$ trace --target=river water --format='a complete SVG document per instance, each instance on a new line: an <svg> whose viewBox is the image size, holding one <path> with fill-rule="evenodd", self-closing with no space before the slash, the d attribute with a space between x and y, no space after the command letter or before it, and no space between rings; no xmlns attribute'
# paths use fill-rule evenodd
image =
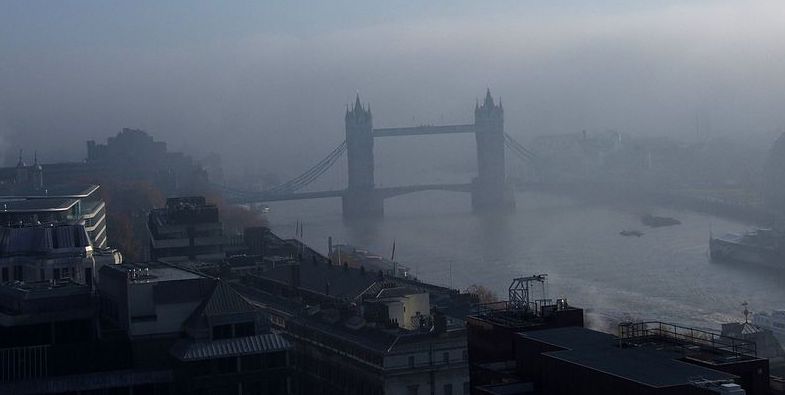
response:
<svg viewBox="0 0 785 395"><path fill-rule="evenodd" d="M566 297L571 304L586 308L589 326L611 331L615 322L626 319L658 320L718 330L720 323L743 320L741 302L749 301L751 310L766 310L785 307L785 272L732 264L712 263L708 257L708 240L710 233L740 232L750 225L698 213L651 207L613 207L557 195L518 191L516 212L503 215L480 215L471 212L469 195L449 192L426 192L402 196L387 200L383 219L350 223L342 219L339 199L273 203L269 217L273 230L282 236L293 237L298 219L304 223L303 241L326 254L328 236L332 236L335 243L347 243L388 256L396 240L396 260L409 267L420 280L461 289L474 284L486 285L504 300L512 278L541 273L548 273L547 296L553 298ZM643 227L639 216L645 212L679 218L683 225L653 229ZM618 234L622 229L637 229L646 233L641 237L624 237Z"/></svg>

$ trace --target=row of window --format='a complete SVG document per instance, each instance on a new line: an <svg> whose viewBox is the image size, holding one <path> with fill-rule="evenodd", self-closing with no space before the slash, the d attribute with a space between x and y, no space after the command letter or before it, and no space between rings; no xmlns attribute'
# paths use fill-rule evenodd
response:
<svg viewBox="0 0 785 395"><path fill-rule="evenodd" d="M442 358L441 362L444 364L449 364L450 362L450 353L448 352L443 352L442 354ZM410 368L414 368L416 364L415 361L415 356L411 354L408 358L408 364ZM463 350L462 355L462 360L464 361L468 361L468 352L467 350Z"/></svg>

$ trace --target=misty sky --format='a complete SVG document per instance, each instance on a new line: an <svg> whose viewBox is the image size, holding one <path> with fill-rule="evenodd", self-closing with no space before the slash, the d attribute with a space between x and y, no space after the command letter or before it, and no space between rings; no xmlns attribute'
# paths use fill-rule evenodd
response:
<svg viewBox="0 0 785 395"><path fill-rule="evenodd" d="M17 149L38 150L44 161L84 159L86 139L104 140L124 127L142 128L179 150L199 156L211 151L219 152L230 169L261 166L288 174L323 155L343 139L343 111L358 90L363 100L371 102L376 127L430 123L470 122L474 101L488 87L504 99L507 131L523 140L541 134L614 129L638 135L667 135L694 138L696 119L709 134L753 141L769 142L785 124L785 1L606 1L589 7L584 1L542 2L514 1L234 1L0 1L0 142L3 162L12 162ZM428 141L417 153L448 152L451 142Z"/></svg>

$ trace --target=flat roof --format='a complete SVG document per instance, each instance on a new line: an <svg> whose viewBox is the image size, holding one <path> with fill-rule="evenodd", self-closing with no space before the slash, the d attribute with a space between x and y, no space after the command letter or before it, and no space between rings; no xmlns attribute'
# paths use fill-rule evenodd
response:
<svg viewBox="0 0 785 395"><path fill-rule="evenodd" d="M79 295L90 294L91 290L87 285L75 282L69 279L63 279L52 282L48 281L22 282L17 281L3 283L0 287L0 293L13 295L17 298L31 299L51 297L55 296L60 297L75 295Z"/></svg>
<svg viewBox="0 0 785 395"><path fill-rule="evenodd" d="M59 185L46 186L42 188L33 188L29 187L15 188L6 188L0 189L0 199L15 198L35 199L58 198L70 198L77 199L86 198L99 189L100 185L90 184L57 184Z"/></svg>
<svg viewBox="0 0 785 395"><path fill-rule="evenodd" d="M168 265L158 262L150 262L146 263L124 263L117 265L105 265L106 270L115 270L121 272L129 273L133 270L137 270L137 279L129 278L132 283L148 283L172 281L187 280L205 278L205 276L177 267Z"/></svg>
<svg viewBox="0 0 785 395"><path fill-rule="evenodd" d="M684 355L671 351L644 347L640 348L620 348L616 336L580 327L565 327L520 333L520 336L566 349L565 350L546 352L541 355L563 361L596 371L652 387L667 387L689 385L695 377L711 380L734 380L737 376L678 360Z"/></svg>
<svg viewBox="0 0 785 395"><path fill-rule="evenodd" d="M70 210L73 206L77 204L78 200L70 198L21 199L7 199L0 197L0 214L5 213L25 213L48 212L58 212Z"/></svg>

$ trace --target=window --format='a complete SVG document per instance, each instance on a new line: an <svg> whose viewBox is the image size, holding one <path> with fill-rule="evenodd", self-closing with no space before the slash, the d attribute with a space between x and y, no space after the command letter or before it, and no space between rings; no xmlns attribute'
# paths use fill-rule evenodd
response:
<svg viewBox="0 0 785 395"><path fill-rule="evenodd" d="M452 395L453 393L453 391L452 384L445 384L444 387L444 395Z"/></svg>
<svg viewBox="0 0 785 395"><path fill-rule="evenodd" d="M240 337L253 336L255 333L255 327L254 322L246 322L242 323L235 324L235 332L234 337Z"/></svg>
<svg viewBox="0 0 785 395"><path fill-rule="evenodd" d="M53 268L53 274L52 278L56 280L61 278L61 271L59 268L55 268L54 270Z"/></svg>
<svg viewBox="0 0 785 395"><path fill-rule="evenodd" d="M2 281L5 282L9 281L9 272L7 267L3 267L2 270Z"/></svg>
<svg viewBox="0 0 785 395"><path fill-rule="evenodd" d="M470 393L470 383L468 382L464 382L463 385L463 395L469 395Z"/></svg>
<svg viewBox="0 0 785 395"><path fill-rule="evenodd" d="M418 395L419 385L410 385L408 386L407 387L407 395Z"/></svg>
<svg viewBox="0 0 785 395"><path fill-rule="evenodd" d="M24 279L22 267L23 266L17 265L15 266L14 267L14 280L19 281L23 281Z"/></svg>
<svg viewBox="0 0 785 395"><path fill-rule="evenodd" d="M442 356L443 363L448 364L450 359L449 352L444 352Z"/></svg>
<svg viewBox="0 0 785 395"><path fill-rule="evenodd" d="M409 356L408 359L408 364L410 368L413 368L415 364L415 357L413 356Z"/></svg>
<svg viewBox="0 0 785 395"><path fill-rule="evenodd" d="M227 339L232 337L232 328L231 323L227 325L218 325L213 327L213 340Z"/></svg>

